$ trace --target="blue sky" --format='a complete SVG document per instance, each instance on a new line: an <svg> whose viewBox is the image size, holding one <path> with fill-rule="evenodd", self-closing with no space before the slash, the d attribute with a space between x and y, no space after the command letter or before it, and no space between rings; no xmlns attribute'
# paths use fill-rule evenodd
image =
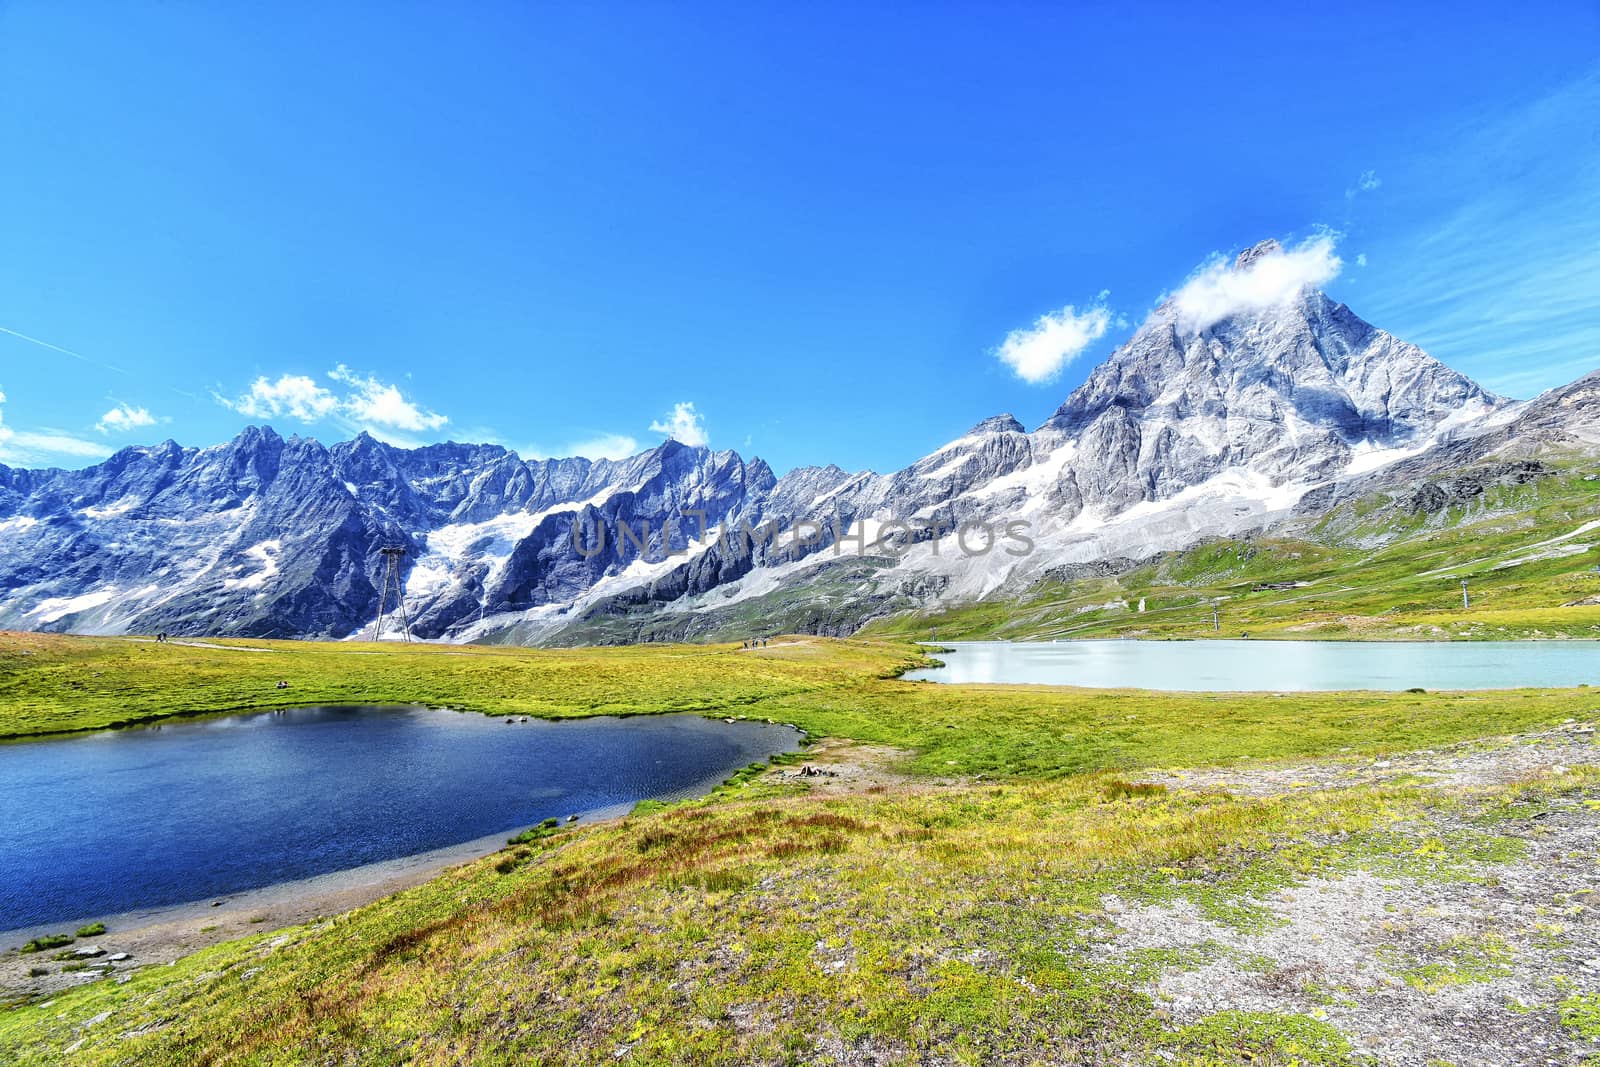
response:
<svg viewBox="0 0 1600 1067"><path fill-rule="evenodd" d="M1600 16L1594 3L1239 7L1227 20L1194 5L882 4L132 4L11 0L0 15L0 463L79 466L128 443L215 444L252 421L333 441L364 427L395 441L496 440L528 454L604 453L655 444L665 433L764 456L779 470L814 461L893 470L1001 410L1037 426L1166 293L1212 256L1274 235L1294 247L1321 234L1340 266L1325 288L1366 317L1500 391L1525 397L1600 366Z"/></svg>

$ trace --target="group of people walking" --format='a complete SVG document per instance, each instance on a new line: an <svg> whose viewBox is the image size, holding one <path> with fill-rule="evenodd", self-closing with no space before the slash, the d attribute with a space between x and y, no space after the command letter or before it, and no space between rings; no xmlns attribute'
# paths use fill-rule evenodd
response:
<svg viewBox="0 0 1600 1067"><path fill-rule="evenodd" d="M743 648L747 650L758 648L765 648L768 643L768 639L762 638L760 639L748 639L743 642Z"/></svg>

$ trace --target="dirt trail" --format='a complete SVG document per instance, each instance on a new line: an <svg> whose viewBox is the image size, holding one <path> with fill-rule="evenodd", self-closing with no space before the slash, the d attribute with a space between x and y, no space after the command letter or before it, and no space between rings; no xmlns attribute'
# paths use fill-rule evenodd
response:
<svg viewBox="0 0 1600 1067"><path fill-rule="evenodd" d="M188 647L230 651L253 652L282 652L287 650L256 646L228 645L196 640L174 639L170 638L164 642L158 642L155 638L132 637L123 637L118 639L129 643L166 644Z"/></svg>

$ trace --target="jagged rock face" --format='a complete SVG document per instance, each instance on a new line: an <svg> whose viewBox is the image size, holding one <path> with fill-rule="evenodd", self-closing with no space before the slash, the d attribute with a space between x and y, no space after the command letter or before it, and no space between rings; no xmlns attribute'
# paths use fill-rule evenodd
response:
<svg viewBox="0 0 1600 1067"><path fill-rule="evenodd" d="M127 449L100 465L81 472L52 472L0 520L0 622L9 626L119 631L137 617L142 628L284 636L333 632L356 622L370 588L365 543L374 532L337 480L327 450L313 440L283 439L270 431L250 428L229 444L205 450L183 449L170 442L150 449Z"/></svg>
<svg viewBox="0 0 1600 1067"><path fill-rule="evenodd" d="M1566 386L1549 391L1519 407L1514 418L1497 431L1478 436L1485 453L1525 451L1532 449L1572 450L1586 452L1600 445L1600 370L1589 374Z"/></svg>
<svg viewBox="0 0 1600 1067"><path fill-rule="evenodd" d="M364 436L330 447L252 427L217 448L134 447L84 471L0 469L0 628L342 637L358 634L376 613L381 544L404 543L408 614L419 636L459 640L602 641L698 637L775 628L844 634L874 617L1021 587L1045 575L1092 573L1212 537L1305 516L1381 486L1415 513L1429 513L1482 482L1438 475L1477 462L1497 463L1483 478L1525 478L1542 449L1600 451L1600 373L1522 405L1511 405L1312 289L1276 307L1187 330L1171 305L1162 307L1032 434L1008 414L985 419L939 450L890 475L803 466L777 478L763 461L671 442L626 460L524 459L499 446L448 443L403 450ZM955 529L1025 518L1032 550L1022 554L957 552ZM1281 251L1269 242L1241 254L1238 271ZM796 536L803 523L821 524L818 536Z"/></svg>
<svg viewBox="0 0 1600 1067"><path fill-rule="evenodd" d="M775 480L764 463L745 464L735 452L711 452L670 442L649 454L650 463L631 471L632 484L608 494L602 502L549 515L515 546L504 569L486 587L485 611L501 612L574 600L607 576L620 573L633 564L671 560L669 552L689 549L691 541L700 540L702 521L707 529L735 516L746 502L758 499L772 489Z"/></svg>
<svg viewBox="0 0 1600 1067"><path fill-rule="evenodd" d="M445 581L413 589L407 601L420 635L441 636L489 613L537 607L573 597L638 560L614 535L606 551L585 559L572 551L570 529L579 512L613 530L657 524L647 541L651 552L664 550L659 517L701 508L713 524L773 488L773 472L758 460L746 465L735 453L686 448L673 442L620 463L565 459L526 463L499 446L443 444L408 451L363 436L329 449L307 438L283 439L269 429L250 427L226 445L204 450L165 445L128 449L84 472L0 470L0 626L92 632L155 631L263 636L350 636L375 616L381 570L376 549L390 541L407 545L409 578L426 566L442 567ZM497 522L525 528L506 546L493 528L447 554L433 542Z"/></svg>
<svg viewBox="0 0 1600 1067"><path fill-rule="evenodd" d="M538 474L510 451L498 446L444 443L402 452L363 434L351 441L335 445L329 451L340 480L368 507L388 518L401 529L416 529L451 520L464 521L479 520L526 506L538 496Z"/></svg>
<svg viewBox="0 0 1600 1067"><path fill-rule="evenodd" d="M1299 300L1264 314L1225 319L1200 332L1184 332L1172 307L1160 308L1145 327L1086 381L1041 429L1079 443L1063 499L1082 499L1114 512L1138 502L1165 499L1232 468L1257 472L1273 483L1326 480L1350 464L1355 446L1398 447L1427 437L1448 419L1469 408L1485 413L1503 401L1414 347L1370 325L1320 292L1307 290Z"/></svg>
<svg viewBox="0 0 1600 1067"><path fill-rule="evenodd" d="M1002 415L979 423L959 439L888 478L883 499L897 514L914 516L959 503L966 491L1032 465L1034 457L1033 444L1023 427L1010 415Z"/></svg>
<svg viewBox="0 0 1600 1067"><path fill-rule="evenodd" d="M1295 515L1306 519L1332 511L1344 502L1370 496L1389 499L1394 509L1413 515L1433 515L1481 496L1492 486L1521 485L1551 473L1542 459L1554 456L1600 453L1600 371L1523 403L1507 406L1494 417L1472 422L1449 434L1432 447L1371 472L1335 479L1305 494L1294 507ZM1350 518L1331 531L1340 534Z"/></svg>
<svg viewBox="0 0 1600 1067"><path fill-rule="evenodd" d="M1523 461L1496 468L1475 467L1448 478L1420 483L1401 499L1400 507L1415 514L1431 514L1470 502L1494 486L1510 486L1528 484L1553 473L1552 469L1533 461Z"/></svg>

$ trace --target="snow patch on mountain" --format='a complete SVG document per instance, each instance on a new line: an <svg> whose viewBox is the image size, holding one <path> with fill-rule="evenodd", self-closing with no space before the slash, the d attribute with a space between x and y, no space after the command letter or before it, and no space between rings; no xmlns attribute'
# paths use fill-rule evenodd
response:
<svg viewBox="0 0 1600 1067"><path fill-rule="evenodd" d="M107 604L117 596L117 590L113 587L107 587L73 597L49 598L42 601L35 607L26 613L27 617L31 618L42 624L49 624L79 613Z"/></svg>
<svg viewBox="0 0 1600 1067"><path fill-rule="evenodd" d="M244 557L255 564L257 569L251 573L241 577L224 578L222 586L226 589L261 589L278 574L277 556L282 547L282 539L274 538L251 546L243 551Z"/></svg>
<svg viewBox="0 0 1600 1067"><path fill-rule="evenodd" d="M125 514L139 505L140 501L131 495L124 497L110 505L88 507L83 509L82 513L86 518L100 520L111 518Z"/></svg>

